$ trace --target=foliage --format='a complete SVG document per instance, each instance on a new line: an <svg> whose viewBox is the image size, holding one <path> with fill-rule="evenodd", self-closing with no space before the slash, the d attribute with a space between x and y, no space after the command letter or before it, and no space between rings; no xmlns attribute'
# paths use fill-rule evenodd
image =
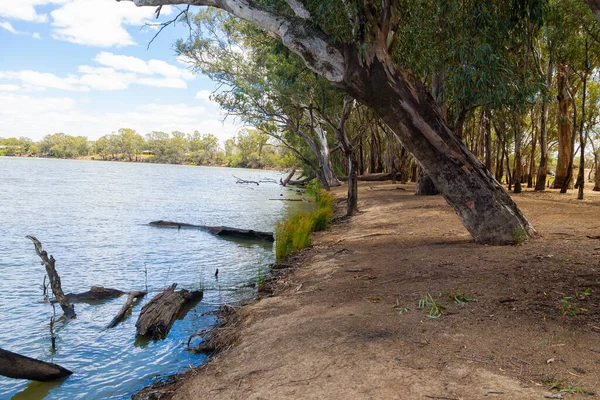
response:
<svg viewBox="0 0 600 400"><path fill-rule="evenodd" d="M587 309L582 306L581 302L587 300L592 292L592 288L588 288L582 292L576 292L574 296L566 296L561 299L561 304L560 308L563 316L570 316L574 317L582 313L587 312Z"/></svg>
<svg viewBox="0 0 600 400"><path fill-rule="evenodd" d="M477 299L475 298L470 297L466 295L459 289L455 289L446 294L450 299L451 300L460 305L465 304L471 302L477 302Z"/></svg>

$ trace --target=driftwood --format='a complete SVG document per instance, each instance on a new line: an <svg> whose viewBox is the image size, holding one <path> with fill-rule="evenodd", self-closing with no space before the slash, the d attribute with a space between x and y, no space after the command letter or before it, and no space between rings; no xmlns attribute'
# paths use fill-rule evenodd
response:
<svg viewBox="0 0 600 400"><path fill-rule="evenodd" d="M255 184L258 186L259 186L259 182L255 181L245 180L241 178L237 177L234 175L232 175L233 177L237 179L236 184Z"/></svg>
<svg viewBox="0 0 600 400"><path fill-rule="evenodd" d="M399 187L389 188L381 188L370 186L369 187L370 189L374 191L397 191L395 190L402 191L406 191L406 189L404 188Z"/></svg>
<svg viewBox="0 0 600 400"><path fill-rule="evenodd" d="M78 302L99 301L116 298L121 296L125 293L116 289L107 288L100 286L92 286L90 290L86 292L75 294L76 293L71 293L64 295L68 300L74 303Z"/></svg>
<svg viewBox="0 0 600 400"><path fill-rule="evenodd" d="M222 226L213 227L209 226L195 225L184 223L169 221L159 220L148 223L150 226L166 228L189 229L196 229L205 231L217 236L228 237L233 237L249 239L258 239L273 242L274 240L273 232L264 232L251 230L247 230Z"/></svg>
<svg viewBox="0 0 600 400"><path fill-rule="evenodd" d="M150 302L143 307L136 323L137 335L149 337L153 339L161 339L166 337L168 333L184 305L189 302L202 300L203 291L196 291L190 292L184 289L174 292L177 285L175 282L167 289L153 298Z"/></svg>
<svg viewBox="0 0 600 400"><path fill-rule="evenodd" d="M30 239L34 244L37 255L41 258L41 262L45 267L49 279L53 294L63 310L65 317L69 319L76 318L76 314L73 306L64 294L63 290L62 290L60 277L56 271L55 266L55 260L51 254L49 258L47 252L42 249L42 246L38 239L33 236L28 235L26 238Z"/></svg>
<svg viewBox="0 0 600 400"><path fill-rule="evenodd" d="M72 372L56 364L45 362L0 349L0 375L17 379L25 379L45 382L60 379L69 376Z"/></svg>
<svg viewBox="0 0 600 400"><path fill-rule="evenodd" d="M126 301L120 310L110 323L107 326L107 328L112 328L119 324L120 322L124 320L126 314L132 306L135 299L145 296L148 292L140 291L134 291L129 293Z"/></svg>
<svg viewBox="0 0 600 400"><path fill-rule="evenodd" d="M286 178L282 180L280 177L280 184L285 187L290 181L294 175L296 171L296 168L293 168L291 172L288 174Z"/></svg>

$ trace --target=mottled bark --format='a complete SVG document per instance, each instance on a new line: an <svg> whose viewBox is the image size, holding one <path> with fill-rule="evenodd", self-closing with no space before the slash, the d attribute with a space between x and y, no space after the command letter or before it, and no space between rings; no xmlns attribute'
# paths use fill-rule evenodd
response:
<svg viewBox="0 0 600 400"><path fill-rule="evenodd" d="M568 90L568 80L566 68L564 64L557 65L558 107L558 155L556 171L553 187L558 189L563 187L563 185L570 186L570 181L569 176L573 175L569 170L569 166L572 165L572 161L574 149L573 143L574 133L572 129L571 114L572 101L571 101Z"/></svg>
<svg viewBox="0 0 600 400"><path fill-rule="evenodd" d="M422 168L420 168L416 184L415 195L421 196L425 196L436 195L440 193L435 186L431 178L425 174Z"/></svg>
<svg viewBox="0 0 600 400"><path fill-rule="evenodd" d="M522 135L522 127L520 115L516 114L515 117L515 154L514 161L515 165L514 182L514 193L521 193L522 167L521 147Z"/></svg>

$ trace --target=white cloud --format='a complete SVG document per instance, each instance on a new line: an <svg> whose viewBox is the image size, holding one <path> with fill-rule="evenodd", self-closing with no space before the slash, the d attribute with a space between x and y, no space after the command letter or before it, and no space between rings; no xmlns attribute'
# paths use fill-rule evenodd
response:
<svg viewBox="0 0 600 400"><path fill-rule="evenodd" d="M60 4L70 0L20 0L16 1L6 0L2 0L0 3L0 17L15 19L33 22L47 22L49 17L45 14L38 14L34 7L49 4Z"/></svg>
<svg viewBox="0 0 600 400"><path fill-rule="evenodd" d="M185 81L181 79L177 78L140 78L136 80L137 84L149 86L169 88L173 88L186 89L187 85Z"/></svg>
<svg viewBox="0 0 600 400"><path fill-rule="evenodd" d="M102 47L122 47L136 44L132 37L127 31L125 26L142 26L153 17L155 7L137 7L131 2L119 2L112 0L73 0L50 13L53 19L52 25L54 26L53 35L55 39L67 41L78 44ZM168 5L162 8L161 15L169 15L172 11Z"/></svg>
<svg viewBox="0 0 600 400"><path fill-rule="evenodd" d="M50 73L45 73L29 70L24 70L20 71L0 71L0 79L15 80L20 80L26 89L57 89L71 91L85 91L89 90L88 88L80 85L78 78L72 75L62 78Z"/></svg>
<svg viewBox="0 0 600 400"><path fill-rule="evenodd" d="M225 123L206 115L204 107L192 106L185 104L167 104L151 103L138 106L129 111L101 113L81 108L90 104L78 103L70 97L36 97L0 92L0 117L3 122L0 128L0 136L9 137L26 136L38 141L47 133L64 132L71 135L84 135L93 140L124 127L136 129L141 135L154 130L169 132L176 130L191 133L195 130L205 133L212 133L223 142L234 135L243 126L230 122Z"/></svg>
<svg viewBox="0 0 600 400"><path fill-rule="evenodd" d="M2 21L1 23L0 21L0 28L2 28L14 34L18 34L21 32L19 32L13 27L11 23L6 21Z"/></svg>
<svg viewBox="0 0 600 400"><path fill-rule="evenodd" d="M162 60L152 59L147 62L137 57L122 55L118 55L108 52L100 52L94 59L97 63L120 70L134 72L149 75L158 74L170 78L177 78L187 80L191 80L195 77L193 73L186 69L179 68Z"/></svg>
<svg viewBox="0 0 600 400"><path fill-rule="evenodd" d="M41 37L39 33L38 32L34 32L32 35L33 38L36 39L41 39Z"/></svg>
<svg viewBox="0 0 600 400"><path fill-rule="evenodd" d="M0 84L0 91L7 91L12 92L17 91L21 88L17 85L9 84Z"/></svg>

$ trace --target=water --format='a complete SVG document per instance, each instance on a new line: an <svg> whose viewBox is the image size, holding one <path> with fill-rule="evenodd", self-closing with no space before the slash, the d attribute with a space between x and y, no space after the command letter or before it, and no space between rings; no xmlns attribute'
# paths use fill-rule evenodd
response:
<svg viewBox="0 0 600 400"><path fill-rule="evenodd" d="M65 382L41 383L0 377L0 399L91 399L126 398L159 375L174 373L203 362L206 356L187 353L185 345L190 334L208 327L215 322L214 312L220 304L231 303L253 296L256 290L248 285L265 273L274 256L273 244L253 241L225 240L200 231L152 228L145 224L160 219L206 225L222 225L268 231L293 208L303 207L304 203L275 201L269 199L296 195L293 191L272 183L264 183L259 186L235 184L232 173L244 179L280 178L277 172L163 165L43 159L0 158L0 348L59 364L75 372ZM134 309L132 315L114 329L104 329L123 304L124 297L97 304L76 303L77 319L66 322L59 319L55 327L58 348L56 354L51 352L48 322L52 314L52 307L43 301L41 285L45 271L26 235L36 236L48 253L54 255L64 292L84 292L94 284L124 290L144 290L146 283L150 292ZM152 342L135 339L135 322L142 306L161 290L173 282L186 289L240 287L236 290L207 290L203 299L183 319L177 320L166 340ZM218 281L213 277L217 267L220 271ZM56 315L63 315L58 306Z"/></svg>

